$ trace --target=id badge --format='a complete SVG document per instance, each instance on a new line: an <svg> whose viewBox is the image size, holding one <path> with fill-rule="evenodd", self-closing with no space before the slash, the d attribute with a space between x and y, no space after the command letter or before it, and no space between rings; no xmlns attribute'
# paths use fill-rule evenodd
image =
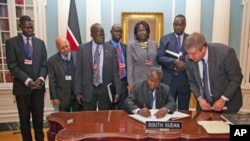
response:
<svg viewBox="0 0 250 141"><path fill-rule="evenodd" d="M28 65L32 65L32 60L28 59L24 59L24 64Z"/></svg>
<svg viewBox="0 0 250 141"><path fill-rule="evenodd" d="M147 65L151 65L151 61L149 60L145 60L145 64Z"/></svg>
<svg viewBox="0 0 250 141"><path fill-rule="evenodd" d="M125 64L123 63L119 63L119 67L122 68L126 67L125 66Z"/></svg>
<svg viewBox="0 0 250 141"><path fill-rule="evenodd" d="M96 69L97 68L97 64L93 64L93 69Z"/></svg>
<svg viewBox="0 0 250 141"><path fill-rule="evenodd" d="M65 80L72 80L71 75L66 75L65 78Z"/></svg>

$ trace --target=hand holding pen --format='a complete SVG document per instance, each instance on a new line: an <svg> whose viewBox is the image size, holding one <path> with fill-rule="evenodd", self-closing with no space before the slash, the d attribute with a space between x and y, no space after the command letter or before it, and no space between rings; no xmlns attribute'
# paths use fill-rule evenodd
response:
<svg viewBox="0 0 250 141"><path fill-rule="evenodd" d="M147 107L145 103L144 102L144 107L138 111L138 114L144 117L148 117L151 116L151 113Z"/></svg>

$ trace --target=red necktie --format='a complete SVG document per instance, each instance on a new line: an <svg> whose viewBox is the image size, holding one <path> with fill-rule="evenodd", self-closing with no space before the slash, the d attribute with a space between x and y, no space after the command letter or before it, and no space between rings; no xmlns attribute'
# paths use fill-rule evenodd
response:
<svg viewBox="0 0 250 141"><path fill-rule="evenodd" d="M119 47L118 44L116 48L117 48L117 52L118 56L117 54L119 66L119 73L121 79L124 75L124 64L122 60L122 52Z"/></svg>

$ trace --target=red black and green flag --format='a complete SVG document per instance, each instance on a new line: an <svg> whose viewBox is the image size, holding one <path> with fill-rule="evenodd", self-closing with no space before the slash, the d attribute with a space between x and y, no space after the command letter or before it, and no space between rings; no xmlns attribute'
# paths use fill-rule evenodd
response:
<svg viewBox="0 0 250 141"><path fill-rule="evenodd" d="M75 0L71 0L70 5L68 21L67 35L66 36L70 44L71 50L73 51L77 51L78 46L81 44L81 38L79 26L77 12L76 7Z"/></svg>

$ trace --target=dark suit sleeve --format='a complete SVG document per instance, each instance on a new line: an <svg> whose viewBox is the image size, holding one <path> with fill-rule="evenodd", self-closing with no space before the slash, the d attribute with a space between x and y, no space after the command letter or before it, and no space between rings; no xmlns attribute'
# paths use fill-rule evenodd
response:
<svg viewBox="0 0 250 141"><path fill-rule="evenodd" d="M176 58L168 56L167 57L166 50L171 50L171 51L173 50L169 49L169 47L171 44L169 40L165 35L164 37L162 37L160 41L160 45L157 53L157 63L165 68L172 69L176 68L175 67L175 64L174 63L176 59Z"/></svg>
<svg viewBox="0 0 250 141"><path fill-rule="evenodd" d="M49 79L49 85L50 95L50 99L57 99L58 97L56 94L56 75L55 71L56 73L56 67L55 69L54 65L55 67L54 62L51 57L50 59L49 57L48 61L48 65Z"/></svg>
<svg viewBox="0 0 250 141"><path fill-rule="evenodd" d="M243 76L241 72L241 69L235 52L231 47L225 56L227 56L224 61L225 61L224 68L226 69L224 70L227 75L228 82L227 86L222 95L223 95L230 99L234 98L235 95L240 88Z"/></svg>
<svg viewBox="0 0 250 141"><path fill-rule="evenodd" d="M44 78L45 80L48 73L47 62L47 51L45 45L44 41L43 43L42 41L42 46L41 55L42 53L41 66L39 76Z"/></svg>
<svg viewBox="0 0 250 141"><path fill-rule="evenodd" d="M79 45L78 50L76 57L76 62L75 73L74 88L74 93L77 94L82 94L81 88L82 84L81 86L82 80L82 67L81 62L83 54L83 47L87 47L85 46L80 46Z"/></svg>
<svg viewBox="0 0 250 141"><path fill-rule="evenodd" d="M186 55L185 58L186 66L186 70L188 78L188 82L191 90L192 92L195 96L197 98L201 96L202 96L200 89L201 90L202 90L201 81L199 72L198 65L193 62L189 60L188 55ZM198 83L198 82L200 82L199 86ZM198 67L195 69L196 68L193 67ZM196 72L194 71L196 70Z"/></svg>
<svg viewBox="0 0 250 141"><path fill-rule="evenodd" d="M163 90L161 94L161 95L165 96L161 98L163 99L159 99L160 100L164 99L162 100L164 100L164 103L162 103L166 105L163 107L165 107L171 111L169 112L174 112L176 109L176 105L175 100L172 96L169 86L165 85L166 84L161 84L163 89ZM161 108L160 106L159 108Z"/></svg>
<svg viewBox="0 0 250 141"><path fill-rule="evenodd" d="M119 66L117 57L117 53L116 48L112 47L112 51L113 57L112 55L113 60L112 58L113 62L113 72L114 70L113 77L113 83L114 83L116 88L116 92L117 94L121 94L121 83L119 75Z"/></svg>
<svg viewBox="0 0 250 141"><path fill-rule="evenodd" d="M131 91L131 92L127 97L124 102L124 108L128 113L132 113L133 110L140 108L144 107L143 106L139 107L138 105L140 105L141 103L146 103L142 101L145 100L145 96L144 99L140 96L138 91L136 90L138 89L136 85L134 85L134 86ZM142 102L137 102L140 101ZM145 104L142 104L143 105Z"/></svg>
<svg viewBox="0 0 250 141"><path fill-rule="evenodd" d="M8 68L13 76L14 76L14 78L24 83L27 78L29 78L29 77L25 72L21 70L18 64L17 53L15 49L15 47L17 43L14 42L18 40L14 38L15 39L10 39L6 40L6 58L8 66Z"/></svg>

